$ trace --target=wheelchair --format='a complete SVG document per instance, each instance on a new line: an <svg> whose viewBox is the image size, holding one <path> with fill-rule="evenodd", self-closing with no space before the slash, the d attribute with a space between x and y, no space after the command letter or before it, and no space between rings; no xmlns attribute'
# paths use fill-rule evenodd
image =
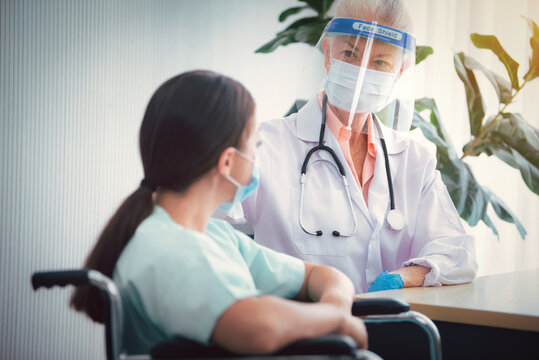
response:
<svg viewBox="0 0 539 360"><path fill-rule="evenodd" d="M106 355L107 360L140 360L163 359L226 359L240 358L245 360L266 358L271 359L292 359L296 360L305 359L382 359L371 351L358 349L357 345L353 339L347 336L329 335L311 339L306 339L295 342L274 353L265 355L253 355L235 354L216 346L208 346L180 337L175 337L167 341L157 344L151 349L150 354L128 355L122 351L122 302L118 289L112 280L97 271L88 269L37 272L32 275L31 281L34 290L44 287L49 288L55 286L64 287L70 285L77 286L89 284L100 290L108 306L108 312L105 318L105 333ZM356 300L353 304L352 311L353 315L363 317L365 322L383 323L390 322L412 322L419 326L427 335L429 340L430 359L441 359L441 345L440 336L436 327L430 319L419 313L412 311L407 303L399 300L379 298Z"/></svg>

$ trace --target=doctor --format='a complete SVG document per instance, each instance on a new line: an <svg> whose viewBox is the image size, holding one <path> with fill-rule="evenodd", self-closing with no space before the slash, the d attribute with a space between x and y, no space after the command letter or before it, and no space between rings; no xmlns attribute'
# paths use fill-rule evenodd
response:
<svg viewBox="0 0 539 360"><path fill-rule="evenodd" d="M411 139L408 133L413 113L413 98L410 78L415 58L415 40L408 32L411 26L408 15L399 0L342 0L337 9L336 17L329 23L317 45L324 67L322 89L297 112L286 118L262 123L260 129L260 185L256 193L226 215L231 222L247 221L252 224L257 242L273 249L293 255L307 261L335 266L351 278L357 293L405 287L432 286L470 282L476 274L473 237L467 234L436 167L436 160L425 147Z"/></svg>

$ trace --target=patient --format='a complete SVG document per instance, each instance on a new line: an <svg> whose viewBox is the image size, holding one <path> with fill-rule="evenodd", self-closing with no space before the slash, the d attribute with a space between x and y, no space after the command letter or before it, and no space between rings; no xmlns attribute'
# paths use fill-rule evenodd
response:
<svg viewBox="0 0 539 360"><path fill-rule="evenodd" d="M296 340L334 333L349 335L363 347L367 346L366 330L361 319L351 316L351 307L354 291L351 281L339 271L329 267L310 264L261 246L223 221L211 218L212 213L219 207L226 209L250 195L259 183L256 160L257 130L253 98L241 84L225 76L206 71L192 71L173 77L160 86L149 101L141 126L139 142L144 174L141 184L122 204L106 226L85 263L86 268L96 269L114 280L120 290L124 306L124 350L131 354L146 353L157 343L175 336L182 336L204 344L215 344L234 352L255 354L272 352ZM74 308L87 314L95 321L103 321L105 308L98 291L87 286L77 288L70 302Z"/></svg>

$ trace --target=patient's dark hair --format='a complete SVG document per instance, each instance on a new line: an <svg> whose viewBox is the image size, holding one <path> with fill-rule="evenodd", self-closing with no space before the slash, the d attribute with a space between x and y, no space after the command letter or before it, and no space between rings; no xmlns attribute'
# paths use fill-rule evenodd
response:
<svg viewBox="0 0 539 360"><path fill-rule="evenodd" d="M145 178L147 182L161 190L168 190L182 192L217 165L221 153L229 146L242 147L245 127L250 126L248 121L253 115L255 104L249 92L238 82L228 77L208 71L193 71L181 74L168 80L159 87L153 95L146 109L140 130L139 143ZM85 263L85 268L96 270L111 278L114 267L122 251L141 222L151 214L153 208L152 191L147 187L140 186L123 202L105 227ZM87 285L77 287L69 303L77 310L84 312L94 321L105 322L105 304L98 289Z"/></svg>

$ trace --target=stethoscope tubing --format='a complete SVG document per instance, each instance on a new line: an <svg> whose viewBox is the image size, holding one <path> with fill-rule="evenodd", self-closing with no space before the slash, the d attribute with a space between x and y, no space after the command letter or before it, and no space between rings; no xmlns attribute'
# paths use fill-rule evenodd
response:
<svg viewBox="0 0 539 360"><path fill-rule="evenodd" d="M381 135L380 139L383 151L384 156L386 173L390 198L390 210L395 210L394 191L393 191L391 171L390 168L388 154L385 140ZM381 134L381 128L377 116L373 113L374 122L377 128L379 133Z"/></svg>
<svg viewBox="0 0 539 360"><path fill-rule="evenodd" d="M347 180L344 168L334 151L334 150L324 144L324 139L326 123L327 95L324 94L322 109L322 119L319 140L318 144L308 152L301 167L300 184L300 193L299 222L302 230L308 234L316 236L323 236L322 230L310 231L303 225L303 214L304 191L307 169L311 156L318 151L326 151L330 154L338 168L341 175L346 194L349 207L352 213L354 224L353 230L349 233L343 234L336 230L331 233L336 237L350 237L356 234L358 226L349 188L349 184ZM386 173L390 198L390 210L395 212L395 204L391 173L386 144L384 139L381 135L380 138L384 156ZM381 128L377 116L373 113L373 119L379 133L382 134Z"/></svg>

